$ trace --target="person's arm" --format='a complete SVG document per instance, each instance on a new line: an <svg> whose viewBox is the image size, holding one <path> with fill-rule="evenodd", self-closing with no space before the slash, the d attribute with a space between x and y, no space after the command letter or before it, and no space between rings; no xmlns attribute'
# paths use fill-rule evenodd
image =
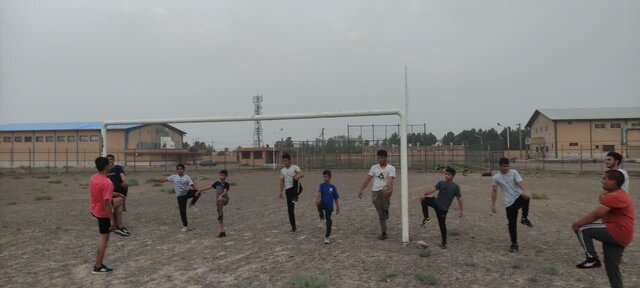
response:
<svg viewBox="0 0 640 288"><path fill-rule="evenodd" d="M462 197L458 197L457 199L459 208L459 217L463 217L463 201Z"/></svg>
<svg viewBox="0 0 640 288"><path fill-rule="evenodd" d="M292 176L293 180L298 181L300 181L298 180L304 177L304 174L300 168L299 170L299 166L297 172L296 170L296 175Z"/></svg>
<svg viewBox="0 0 640 288"><path fill-rule="evenodd" d="M157 182L161 183L168 182L170 181L166 178L152 178L154 179L149 179L148 181L153 182Z"/></svg>
<svg viewBox="0 0 640 288"><path fill-rule="evenodd" d="M321 202L321 192L318 191L316 194L316 200L315 198L316 206L319 206Z"/></svg>
<svg viewBox="0 0 640 288"><path fill-rule="evenodd" d="M340 207L338 199L335 199L336 209L336 215L339 215L340 213Z"/></svg>
<svg viewBox="0 0 640 288"><path fill-rule="evenodd" d="M111 201L113 200L109 199L104 199L103 202L104 209L110 219L110 231L112 231L114 230L116 226L115 219L113 213L113 209Z"/></svg>
<svg viewBox="0 0 640 288"><path fill-rule="evenodd" d="M422 200L429 195L435 192L436 190L437 192L437 188L436 187L432 187L428 189L427 189L420 198Z"/></svg>
<svg viewBox="0 0 640 288"><path fill-rule="evenodd" d="M128 188L127 179L127 177L125 173L123 171L120 175L122 181L121 183L121 187L126 188Z"/></svg>
<svg viewBox="0 0 640 288"><path fill-rule="evenodd" d="M580 218L573 223L572 226L573 231L576 232L581 226L592 223L597 220L601 218L607 213L609 212L610 208L602 204L598 204L600 205L595 209L586 215Z"/></svg>
<svg viewBox="0 0 640 288"><path fill-rule="evenodd" d="M492 204L492 212L495 213L496 213L496 206L497 190L497 186L494 185L492 188L491 194Z"/></svg>
<svg viewBox="0 0 640 288"><path fill-rule="evenodd" d="M518 181L518 185L522 191L522 196L526 199L530 198L529 197L529 195L524 185L524 181L520 181L519 183Z"/></svg>
<svg viewBox="0 0 640 288"><path fill-rule="evenodd" d="M228 187L225 187L223 193L220 193L222 194L218 196L218 200L222 201L223 199L224 201L224 195L225 197L228 193L229 189Z"/></svg>
<svg viewBox="0 0 640 288"><path fill-rule="evenodd" d="M363 196L363 190L367 188L371 181L372 177L371 175L367 175L363 184L358 194L358 196L361 200Z"/></svg>
<svg viewBox="0 0 640 288"><path fill-rule="evenodd" d="M387 198L391 197L391 196L393 192L393 186L395 178L395 176L390 176L387 181L387 192L384 193Z"/></svg>
<svg viewBox="0 0 640 288"><path fill-rule="evenodd" d="M284 199L283 195L284 189L284 178L281 178L280 181L279 197L280 199Z"/></svg>

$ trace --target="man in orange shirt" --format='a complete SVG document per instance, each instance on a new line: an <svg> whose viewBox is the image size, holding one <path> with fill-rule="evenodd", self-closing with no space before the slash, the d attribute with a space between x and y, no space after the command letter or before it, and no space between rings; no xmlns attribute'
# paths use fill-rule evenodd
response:
<svg viewBox="0 0 640 288"><path fill-rule="evenodd" d="M110 234L114 229L116 225L113 213L113 208L111 203L112 199L113 184L107 176L110 167L108 158L104 157L98 157L95 161L96 169L99 171L91 177L89 185L90 195L90 212L98 221L100 235L97 247L96 261L91 274L104 274L114 270L103 264L103 261Z"/></svg>
<svg viewBox="0 0 640 288"><path fill-rule="evenodd" d="M632 241L634 220L635 214L631 197L627 192L620 188L625 181L623 173L617 170L609 170L604 173L602 180L602 187L603 191L600 197L600 205L590 213L577 220L572 224L572 228L576 233L586 255L586 260L575 266L580 269L585 269L601 267L601 263L595 250L593 240L600 240L603 244L604 263L611 287L622 287L622 279L619 266L625 248ZM602 219L602 223L594 223L597 219Z"/></svg>

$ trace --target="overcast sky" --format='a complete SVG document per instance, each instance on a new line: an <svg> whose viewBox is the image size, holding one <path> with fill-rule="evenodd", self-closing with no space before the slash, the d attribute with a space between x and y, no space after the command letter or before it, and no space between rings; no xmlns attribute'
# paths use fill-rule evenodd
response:
<svg viewBox="0 0 640 288"><path fill-rule="evenodd" d="M82 121L221 116L249 116L253 114L252 95L263 94L263 114L276 114L383 109L404 109L405 82L404 67L408 66L409 100L409 123L426 124L428 131L440 137L448 131L458 132L469 128L498 129L497 122L513 125L526 122L536 109L547 108L640 106L640 1L394 1L160 1L104 1L66 0L48 1L0 0L0 123ZM284 136L292 136L296 139L315 139L324 127L326 137L347 133L347 124L398 124L396 117L353 118L263 122L265 142L269 143ZM252 142L253 122L222 124L175 124L188 133L187 140L213 141L216 147L250 146ZM376 138L385 132L376 128ZM359 135L359 128L350 131Z"/></svg>

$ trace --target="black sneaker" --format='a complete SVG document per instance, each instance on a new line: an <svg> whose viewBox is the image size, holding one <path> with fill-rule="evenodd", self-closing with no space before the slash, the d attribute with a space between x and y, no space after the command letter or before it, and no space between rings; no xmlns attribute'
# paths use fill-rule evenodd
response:
<svg viewBox="0 0 640 288"><path fill-rule="evenodd" d="M110 268L103 264L100 268L96 268L95 265L91 273L94 274L101 274L111 272L114 270Z"/></svg>
<svg viewBox="0 0 640 288"><path fill-rule="evenodd" d="M226 232L220 232L217 237L220 238L226 237Z"/></svg>
<svg viewBox="0 0 640 288"><path fill-rule="evenodd" d="M510 247L509 252L513 253L518 252L518 245L516 244L512 244Z"/></svg>
<svg viewBox="0 0 640 288"><path fill-rule="evenodd" d="M377 238L380 240L384 240L388 239L387 233L381 233L381 235Z"/></svg>
<svg viewBox="0 0 640 288"><path fill-rule="evenodd" d="M431 221L431 218L429 217L425 217L427 218L423 218L421 226L423 226L424 227L427 223Z"/></svg>
<svg viewBox="0 0 640 288"><path fill-rule="evenodd" d="M389 211L387 210L383 210L383 218L386 220L390 219L389 218Z"/></svg>
<svg viewBox="0 0 640 288"><path fill-rule="evenodd" d="M297 232L297 228L292 228L290 232L291 233L293 234Z"/></svg>
<svg viewBox="0 0 640 288"><path fill-rule="evenodd" d="M115 235L116 234L122 236L130 236L131 234L126 228L122 227L119 227L114 230Z"/></svg>
<svg viewBox="0 0 640 288"><path fill-rule="evenodd" d="M599 259L594 257L595 258L588 258L583 262L579 264L576 265L576 268L581 269L585 269L598 268L602 266L602 265Z"/></svg>
<svg viewBox="0 0 640 288"><path fill-rule="evenodd" d="M440 247L443 249L447 249L447 243L446 242L442 242Z"/></svg>
<svg viewBox="0 0 640 288"><path fill-rule="evenodd" d="M521 223L522 224L527 226L531 228L533 227L533 224L526 218L522 218Z"/></svg>

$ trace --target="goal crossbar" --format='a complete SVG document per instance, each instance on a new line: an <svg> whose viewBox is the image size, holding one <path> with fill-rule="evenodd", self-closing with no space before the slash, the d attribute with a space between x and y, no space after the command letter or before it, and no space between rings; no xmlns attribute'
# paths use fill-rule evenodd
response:
<svg viewBox="0 0 640 288"><path fill-rule="evenodd" d="M332 112L309 113L293 114L267 115L254 115L246 117L209 117L187 118L151 119L127 120L111 120L103 122L101 127L102 145L102 156L107 156L107 130L110 125L158 124L169 123L173 124L178 123L228 122L262 121L277 120L306 119L329 118L361 117L368 116L398 116L400 119L400 167L401 180L402 240L405 244L409 242L408 217L408 180L407 121L405 113L399 110L371 110L369 111L354 111Z"/></svg>

